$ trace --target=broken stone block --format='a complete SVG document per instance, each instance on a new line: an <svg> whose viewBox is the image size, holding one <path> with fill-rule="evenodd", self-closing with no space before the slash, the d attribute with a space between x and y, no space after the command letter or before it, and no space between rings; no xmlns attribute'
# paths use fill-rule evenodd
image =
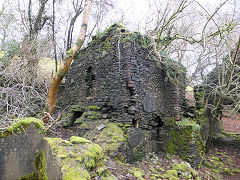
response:
<svg viewBox="0 0 240 180"><path fill-rule="evenodd" d="M131 105L128 109L128 114L133 115L136 113L136 107L132 106Z"/></svg>
<svg viewBox="0 0 240 180"><path fill-rule="evenodd" d="M105 124L100 124L102 125L97 126L97 130L99 131L103 129L104 127L105 129Z"/></svg>

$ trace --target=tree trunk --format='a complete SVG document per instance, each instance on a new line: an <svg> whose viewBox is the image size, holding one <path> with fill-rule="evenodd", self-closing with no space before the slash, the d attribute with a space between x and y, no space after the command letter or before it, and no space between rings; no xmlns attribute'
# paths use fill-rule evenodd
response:
<svg viewBox="0 0 240 180"><path fill-rule="evenodd" d="M57 92L62 80L64 77L74 57L81 47L85 39L88 22L89 17L91 0L86 0L85 2L85 6L83 14L83 18L81 27L79 35L76 41L72 47L67 53L63 60L64 63L63 64L56 74L51 83L47 100L47 109L46 109L50 115L53 114L53 113L55 109ZM46 123L48 122L48 116L47 116L43 118L43 122Z"/></svg>
<svg viewBox="0 0 240 180"><path fill-rule="evenodd" d="M228 92L229 92L232 81L232 77L234 72L234 68L237 61L237 56L240 46L240 35L239 37L235 53L233 55L233 59L230 65L230 70L226 85L223 88L221 95L218 100L217 102L213 116L211 116L210 121L210 125L208 137L206 144L206 153L208 153L211 145L212 144L212 140L215 133L219 131L219 129L222 131L222 129L219 128L218 130L217 128L222 126L218 123L220 123L221 119L219 119L219 115L221 114L221 106L225 97L227 93Z"/></svg>
<svg viewBox="0 0 240 180"><path fill-rule="evenodd" d="M216 124L219 123L220 120L218 118L221 112L221 108L222 100L223 99L222 94L220 98L219 98L215 108L217 109L215 110L214 114L210 117L209 122L210 120L209 126L210 124L208 138L206 144L206 153L208 153L210 149L212 143L213 135L214 135L216 131L215 127L216 129Z"/></svg>

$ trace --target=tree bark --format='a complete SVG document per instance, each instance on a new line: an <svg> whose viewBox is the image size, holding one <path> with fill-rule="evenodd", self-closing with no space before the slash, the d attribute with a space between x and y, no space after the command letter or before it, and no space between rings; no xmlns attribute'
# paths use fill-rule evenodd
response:
<svg viewBox="0 0 240 180"><path fill-rule="evenodd" d="M65 75L74 57L81 47L85 39L86 33L89 17L91 0L86 0L85 3L85 7L83 13L83 18L81 27L80 32L76 41L72 47L67 53L63 60L64 63L63 64L56 74L51 83L47 100L47 106L48 114L52 115L55 109L57 92L61 83L61 82ZM46 116L43 118L43 122L46 123L48 122L48 116Z"/></svg>

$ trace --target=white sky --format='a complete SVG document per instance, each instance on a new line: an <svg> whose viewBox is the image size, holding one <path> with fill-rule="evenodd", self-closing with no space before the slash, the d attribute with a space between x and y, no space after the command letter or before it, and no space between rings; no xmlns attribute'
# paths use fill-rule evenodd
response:
<svg viewBox="0 0 240 180"><path fill-rule="evenodd" d="M152 13L150 12L149 11L149 2L152 0L115 0L115 5L116 9L114 9L106 19L105 24L109 25L120 20L123 14L124 14L124 22L127 28L131 30L139 30L138 27L139 25L144 27L146 18L147 17ZM225 1L223 0L195 0L197 1L205 8L209 11L211 12L215 10L219 5L221 3ZM164 5L164 2L167 2L167 0L156 0L156 2L158 2Z"/></svg>

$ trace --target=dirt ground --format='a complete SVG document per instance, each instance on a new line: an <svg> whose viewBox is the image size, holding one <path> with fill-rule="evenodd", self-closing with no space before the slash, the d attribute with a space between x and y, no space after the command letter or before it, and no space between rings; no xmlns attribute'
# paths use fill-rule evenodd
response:
<svg viewBox="0 0 240 180"><path fill-rule="evenodd" d="M228 113L224 112L226 113L223 113L222 121L223 123L223 128L226 132L239 133L240 133L240 116L236 114L232 114Z"/></svg>

